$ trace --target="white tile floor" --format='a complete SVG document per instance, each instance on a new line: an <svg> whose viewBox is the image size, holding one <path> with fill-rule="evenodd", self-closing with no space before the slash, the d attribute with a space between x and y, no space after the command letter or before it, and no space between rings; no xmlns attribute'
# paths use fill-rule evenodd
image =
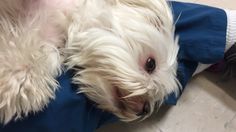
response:
<svg viewBox="0 0 236 132"><path fill-rule="evenodd" d="M117 123L106 126L98 130L97 132L236 132L236 79L229 82L224 82L220 81L220 75L205 72L193 78L186 88L181 98L176 106L170 107L164 107L156 114L155 114L149 119L139 123ZM181 0L184 1L190 1L198 3L207 4L219 7L232 9L236 9L236 0Z"/></svg>

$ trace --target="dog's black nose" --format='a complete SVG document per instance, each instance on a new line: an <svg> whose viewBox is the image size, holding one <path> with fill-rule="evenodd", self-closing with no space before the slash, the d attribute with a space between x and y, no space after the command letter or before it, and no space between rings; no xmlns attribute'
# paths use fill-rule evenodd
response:
<svg viewBox="0 0 236 132"><path fill-rule="evenodd" d="M142 116L147 115L150 111L150 104L147 102L145 102L143 106L143 108L141 112L136 115L138 116Z"/></svg>

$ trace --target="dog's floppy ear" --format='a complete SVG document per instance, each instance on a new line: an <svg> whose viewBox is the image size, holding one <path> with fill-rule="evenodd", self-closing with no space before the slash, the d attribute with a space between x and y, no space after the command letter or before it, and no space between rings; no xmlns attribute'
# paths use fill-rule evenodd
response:
<svg viewBox="0 0 236 132"><path fill-rule="evenodd" d="M118 0L119 2L128 6L144 8L146 8L154 12L155 16L152 16L152 18L149 18L152 23L157 27L160 28L160 24L161 25L164 25L162 27L168 28L166 27L172 28L173 26L173 16L169 6L166 0Z"/></svg>

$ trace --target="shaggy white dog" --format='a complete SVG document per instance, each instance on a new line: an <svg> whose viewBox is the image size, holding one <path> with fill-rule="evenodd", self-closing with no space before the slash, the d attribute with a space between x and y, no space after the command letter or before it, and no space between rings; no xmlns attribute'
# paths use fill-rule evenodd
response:
<svg viewBox="0 0 236 132"><path fill-rule="evenodd" d="M177 42L174 37L174 32L172 15L168 5L165 0L0 0L0 97L0 121L6 123L13 119L17 119L23 116L27 116L28 112L37 112L46 106L50 99L54 98L54 93L58 86L55 77L61 74L61 65L64 63L68 69L75 69L77 72L73 79L75 83L80 85L80 92L84 93L92 100L97 103L99 108L112 112L123 120L129 121L149 116L153 111L155 107L159 107L166 95L172 92L177 92L178 87L178 82L176 78L176 69L177 65L176 58L178 50Z"/></svg>

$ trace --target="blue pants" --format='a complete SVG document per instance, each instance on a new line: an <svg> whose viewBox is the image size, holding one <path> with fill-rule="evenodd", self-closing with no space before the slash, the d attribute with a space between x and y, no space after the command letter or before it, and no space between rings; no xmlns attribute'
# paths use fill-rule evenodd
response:
<svg viewBox="0 0 236 132"><path fill-rule="evenodd" d="M176 33L179 37L179 41L180 49L178 55L178 64L177 77L181 84L183 89L179 89L180 91L180 95L176 97L174 94L169 95L165 102L167 104L176 104L177 100L180 96L190 78L191 78L197 67L198 63L207 64L213 64L218 62L223 59L226 43L227 19L226 13L223 10L211 7L194 4L190 4L175 2L171 2L174 16L174 20L176 21Z"/></svg>
<svg viewBox="0 0 236 132"><path fill-rule="evenodd" d="M184 89L186 84L191 77L199 62L208 64L209 63L215 63L223 58L226 41L226 28L227 20L225 12L223 10L206 6L185 3L171 2L175 19L179 18L176 25L176 35L179 35L180 39L179 43L180 45L180 49L178 57L178 78ZM49 105L41 112L30 114L28 117L21 120L11 122L5 126L0 126L0 132L93 132L97 128L106 123L116 120L116 117L109 113L104 112L101 110L97 109L93 102L89 101L83 94L76 94L76 86L71 83L71 78L74 72L69 71L58 78L61 88L56 93L56 99L51 101ZM176 104L178 97L172 94L166 99L166 104Z"/></svg>

